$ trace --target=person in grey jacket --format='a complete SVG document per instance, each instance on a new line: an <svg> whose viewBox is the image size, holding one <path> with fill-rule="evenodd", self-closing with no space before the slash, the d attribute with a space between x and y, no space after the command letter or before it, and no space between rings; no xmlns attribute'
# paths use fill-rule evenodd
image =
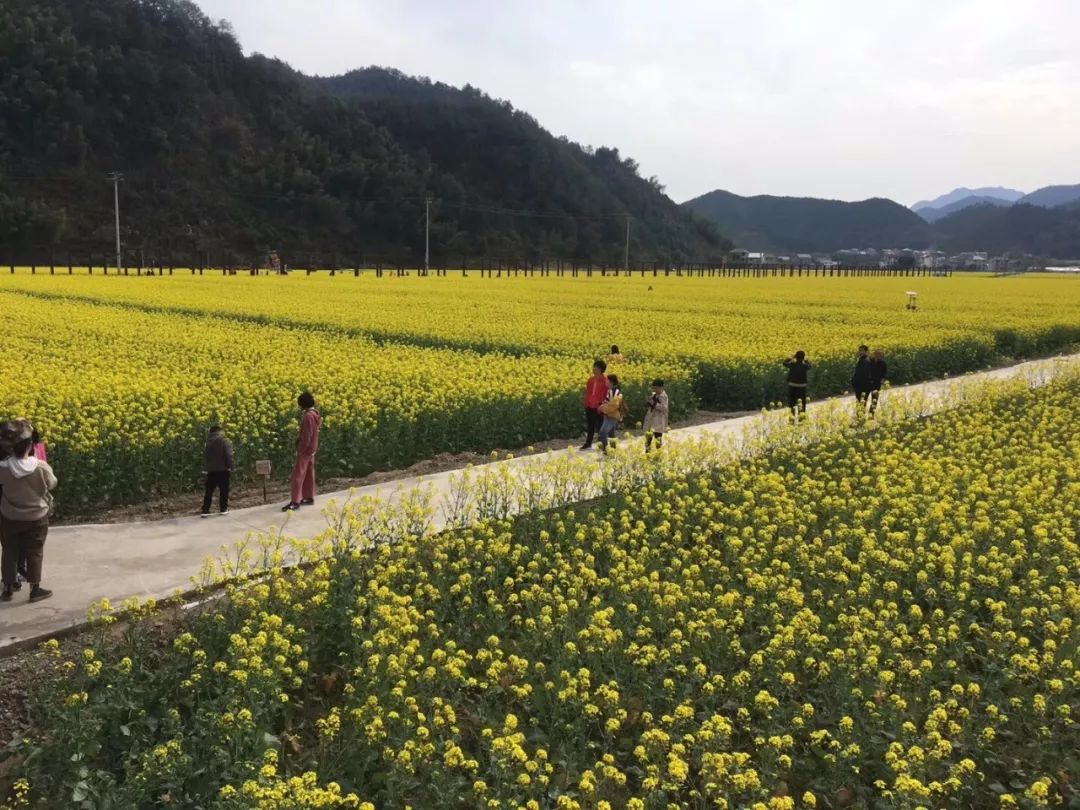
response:
<svg viewBox="0 0 1080 810"><path fill-rule="evenodd" d="M49 598L53 593L41 586L45 542L48 532L53 489L57 486L57 479L48 463L34 457L32 424L25 420L15 420L0 427L5 445L11 448L9 455L0 462L0 547L0 578L3 584L0 600L9 602L22 585L18 582L17 568L20 557L25 557L27 569L26 578L30 586L29 600L35 602Z"/></svg>
<svg viewBox="0 0 1080 810"><path fill-rule="evenodd" d="M228 504L232 471L234 467L233 447L220 425L213 425L209 431L205 451L206 475L205 490L201 513L203 517L209 517L215 488L219 493L219 508L221 514L227 514L229 510Z"/></svg>

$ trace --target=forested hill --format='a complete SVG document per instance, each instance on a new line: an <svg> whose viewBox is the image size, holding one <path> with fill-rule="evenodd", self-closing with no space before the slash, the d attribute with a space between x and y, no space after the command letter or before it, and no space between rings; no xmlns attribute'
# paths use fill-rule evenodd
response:
<svg viewBox="0 0 1080 810"><path fill-rule="evenodd" d="M308 79L312 92L337 97L361 110L369 121L389 131L399 146L420 165L429 165L437 175L436 192L446 206L473 204L457 213L458 234L449 234L449 245L478 233L493 250L512 250L523 233L535 241L545 241L557 255L606 253L625 236L625 212L633 217L631 236L635 255L642 249L664 255L680 255L689 248L698 255L720 256L731 244L719 238L715 226L680 209L666 195L657 178L641 179L636 161L621 156L617 148L601 147L593 150L549 133L531 116L472 87L456 88L423 78L410 77L391 69L370 67L340 76ZM502 208L541 212L542 218L493 213L486 209Z"/></svg>
<svg viewBox="0 0 1080 810"><path fill-rule="evenodd" d="M996 202L971 205L945 215L930 224L914 212L890 200L876 198L855 203L824 199L763 196L743 197L720 189L684 203L685 207L712 221L740 247L752 250L828 253L847 248L936 248L952 253L967 251L1026 254L1068 260L1080 255L1080 203L1049 208L1021 202L1004 206Z"/></svg>
<svg viewBox="0 0 1080 810"><path fill-rule="evenodd" d="M365 70L334 79L309 79L274 59L244 55L229 26L213 23L188 0L5 0L0 7L0 254L29 255L49 246L104 249L112 242L112 189L104 174L117 168L126 174L121 195L123 237L129 251L141 247L160 253L205 253L243 260L275 248L290 256L322 254L423 257L424 196L433 194L432 255L555 256L596 261L621 261L626 215L630 216L634 258L678 259L719 257L728 245L714 227L678 207L614 149L588 149L554 137L528 116L473 89L458 90L384 70Z"/></svg>
<svg viewBox="0 0 1080 810"><path fill-rule="evenodd" d="M950 252L976 249L998 254L1009 252L1061 259L1073 259L1080 256L1080 204L1048 208L1036 205L1019 203L1011 206L979 205L966 208L936 223L939 247Z"/></svg>
<svg viewBox="0 0 1080 810"><path fill-rule="evenodd" d="M720 189L683 203L686 208L713 221L740 246L755 250L777 250L797 252L828 252L855 247L886 247L897 246L919 248L928 246L933 237L931 228L922 218L907 208L887 199L871 199L859 202L849 202L812 198L782 197L765 195L744 197Z"/></svg>

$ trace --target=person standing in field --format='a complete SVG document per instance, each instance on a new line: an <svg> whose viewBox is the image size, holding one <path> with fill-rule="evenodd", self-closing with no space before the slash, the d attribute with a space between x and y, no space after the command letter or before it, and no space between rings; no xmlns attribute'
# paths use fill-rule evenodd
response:
<svg viewBox="0 0 1080 810"><path fill-rule="evenodd" d="M645 437L645 452L649 453L654 440L658 450L662 447L663 434L668 430L669 404L669 398L664 386L664 380L657 378L652 383L652 389L647 401L647 410L643 426L646 432Z"/></svg>
<svg viewBox="0 0 1080 810"><path fill-rule="evenodd" d="M861 344L858 351L857 359L851 380L851 384L856 397L856 413L861 416L865 413L866 406L872 387L872 368L869 356L869 347Z"/></svg>
<svg viewBox="0 0 1080 810"><path fill-rule="evenodd" d="M620 365L626 362L624 355L621 352L618 345L611 345L610 352L607 362L608 366Z"/></svg>
<svg viewBox="0 0 1080 810"><path fill-rule="evenodd" d="M602 420L598 410L606 399L608 391L608 382L604 374L607 366L604 360L597 359L593 365L592 373L586 384L584 402L587 432L586 440L580 449L586 450L591 448L594 437L601 425Z"/></svg>
<svg viewBox="0 0 1080 810"><path fill-rule="evenodd" d="M49 464L38 459L34 454L33 427L27 420L16 420L3 425L2 432L10 452L0 463L0 537L0 578L3 584L0 600L10 602L15 591L22 590L17 575L18 560L25 555L27 570L26 578L30 585L29 601L36 602L49 598L53 592L41 587L44 547L48 532L53 490L58 482Z"/></svg>
<svg viewBox="0 0 1080 810"><path fill-rule="evenodd" d="M783 365L787 370L786 380L788 388L788 400L793 420L797 420L800 416L805 414L807 406L808 378L808 373L812 366L806 359L806 353L802 350L798 350L793 356L783 361Z"/></svg>
<svg viewBox="0 0 1080 810"><path fill-rule="evenodd" d="M209 516L215 489L219 497L219 510L221 514L226 514L230 511L228 506L231 480L231 473L234 468L234 457L232 443L225 435L221 426L215 424L209 430L205 448L206 479L201 514L204 518Z"/></svg>
<svg viewBox="0 0 1080 810"><path fill-rule="evenodd" d="M881 388L887 377L888 369L883 350L875 349L872 354L870 360L870 400L869 413L872 418L878 406Z"/></svg>
<svg viewBox="0 0 1080 810"><path fill-rule="evenodd" d="M617 375L611 374L607 376L608 390L605 400L601 405L599 409L602 420L599 435L602 450L606 455L609 441L613 442L616 429L626 417L625 403Z"/></svg>
<svg viewBox="0 0 1080 810"><path fill-rule="evenodd" d="M300 428L296 442L297 456L291 478L291 500L281 511L294 511L301 506L313 504L316 490L315 469L315 460L319 445L319 436L322 419L312 393L304 392L298 398L297 403L301 409Z"/></svg>

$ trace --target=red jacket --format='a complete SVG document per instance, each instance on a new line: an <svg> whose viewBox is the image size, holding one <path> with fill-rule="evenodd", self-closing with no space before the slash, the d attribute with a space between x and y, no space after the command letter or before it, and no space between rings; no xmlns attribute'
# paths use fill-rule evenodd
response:
<svg viewBox="0 0 1080 810"><path fill-rule="evenodd" d="M607 396L609 388L608 380L602 375L599 376L593 375L588 378L585 394L584 402L585 408L597 408L603 403Z"/></svg>
<svg viewBox="0 0 1080 810"><path fill-rule="evenodd" d="M313 456L317 453L319 444L319 432L321 424L321 416L316 409L311 408L304 411L302 415L300 429L297 441L297 451L299 455L306 455Z"/></svg>

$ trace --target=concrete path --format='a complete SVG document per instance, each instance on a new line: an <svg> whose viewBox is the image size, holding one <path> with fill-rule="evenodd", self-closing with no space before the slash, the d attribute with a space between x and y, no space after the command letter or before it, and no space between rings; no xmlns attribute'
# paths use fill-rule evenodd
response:
<svg viewBox="0 0 1080 810"><path fill-rule="evenodd" d="M251 533L282 529L289 537L308 538L317 535L329 525L321 510L332 498L342 502L350 496L374 495L391 502L398 492L429 483L435 490L437 499L449 492L450 479L456 470L421 477L390 481L352 491L320 494L319 505L286 515L280 511L280 504L234 510L230 514L206 519L196 516L138 523L52 527L46 546L45 585L54 591L52 599L29 605L25 586L12 603L0 603L0 654L81 623L90 604L107 597L114 605L131 596L161 598L189 589L204 560ZM757 414L673 431L671 437L693 438L705 435L740 437L763 416ZM1005 379L1032 373L1058 363L1080 360L1080 354L1054 360L1033 361L991 371L968 375L961 379ZM930 410L944 399L953 380L941 380L892 389L885 395L890 398L919 395L928 397ZM513 465L539 458L531 456L492 464ZM810 404L811 411L827 406L833 399ZM445 519L437 508L434 523L440 529ZM554 456L576 451L568 450L545 455Z"/></svg>

